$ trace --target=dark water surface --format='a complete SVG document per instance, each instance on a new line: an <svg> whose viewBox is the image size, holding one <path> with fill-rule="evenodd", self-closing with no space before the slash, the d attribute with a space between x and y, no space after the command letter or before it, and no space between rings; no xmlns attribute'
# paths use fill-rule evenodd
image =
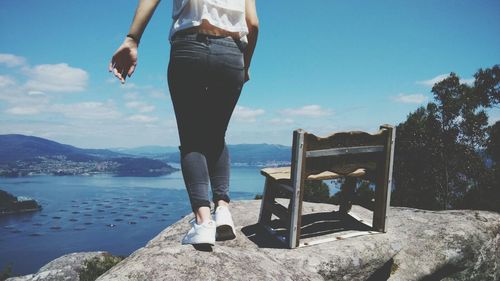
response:
<svg viewBox="0 0 500 281"><path fill-rule="evenodd" d="M73 252L104 250L116 255L128 255L144 245L166 227L172 224L191 211L180 171L167 176L150 178L130 177L114 177L106 175L92 176L64 176L60 177L48 176L39 176L19 178L0 178L0 188L16 196L27 196L37 200L43 207L42 211L32 213L4 216L0 216L0 272L8 264L12 265L14 273L21 274L33 273L46 263L62 255ZM255 194L262 193L264 180L257 168L233 168L231 176L231 196L233 200L254 198Z"/></svg>

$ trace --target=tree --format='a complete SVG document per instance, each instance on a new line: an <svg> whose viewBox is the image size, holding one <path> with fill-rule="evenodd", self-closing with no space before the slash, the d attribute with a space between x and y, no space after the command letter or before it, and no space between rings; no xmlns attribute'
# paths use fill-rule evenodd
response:
<svg viewBox="0 0 500 281"><path fill-rule="evenodd" d="M462 83L457 75L452 73L445 79L435 84L432 90L435 101L428 103L426 107L421 107L409 115L406 121L398 125L397 129L394 177L396 187L393 197L393 204L429 209L446 209L460 207L468 207L474 204L469 200L472 193L481 193L480 190L495 183L480 151L486 147L489 133L488 118L485 109L500 103L499 89L500 67L496 65L490 69L480 70L475 74L475 81L473 86Z"/></svg>
<svg viewBox="0 0 500 281"><path fill-rule="evenodd" d="M324 203L328 202L329 198L330 198L328 185L323 182L323 181L316 180L312 181L308 180L305 182L303 200L306 201L311 202Z"/></svg>

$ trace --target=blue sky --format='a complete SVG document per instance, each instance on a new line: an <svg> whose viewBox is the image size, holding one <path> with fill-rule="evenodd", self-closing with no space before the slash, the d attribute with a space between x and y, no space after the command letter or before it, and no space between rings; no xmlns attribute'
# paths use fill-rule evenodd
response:
<svg viewBox="0 0 500 281"><path fill-rule="evenodd" d="M468 84L477 69L490 67L500 62L500 1L466 1L454 0L426 1L340 1L326 0L304 1L257 1L260 28L259 41L251 67L251 79L245 86L227 133L227 143L276 143L290 145L292 129L303 128L319 135L341 130L376 131L381 123L396 124L404 121L409 113L432 99L431 84L454 71ZM65 143L87 148L130 147L144 145L178 145L178 135L166 80L166 72L170 47L168 39L172 1L162 0L142 38L136 72L123 86L107 72L107 64L128 31L136 6L136 1L111 0L99 1L6 0L0 2L0 117L0 134L17 133L39 136ZM489 110L490 122L500 120L500 109Z"/></svg>

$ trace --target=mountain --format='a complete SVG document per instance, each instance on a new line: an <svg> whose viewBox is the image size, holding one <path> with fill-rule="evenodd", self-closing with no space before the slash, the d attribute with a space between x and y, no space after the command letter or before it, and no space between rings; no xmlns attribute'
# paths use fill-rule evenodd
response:
<svg viewBox="0 0 500 281"><path fill-rule="evenodd" d="M154 157L163 154L173 153L178 152L178 147L174 146L155 146L151 145L153 146L143 146L131 148L108 148L108 150L120 153L124 153L136 156L145 156Z"/></svg>
<svg viewBox="0 0 500 281"><path fill-rule="evenodd" d="M15 177L29 175L88 175L106 173L112 174L116 176L158 176L168 174L178 170L174 168L162 161L145 157L139 157L104 149L84 149L64 144L38 137L15 134L8 135L0 135L0 176Z"/></svg>
<svg viewBox="0 0 500 281"><path fill-rule="evenodd" d="M6 135L0 135L0 164L5 163L10 163L21 160L32 159L41 156L49 157L59 155L65 155L68 160L79 161L77 162L95 160L102 158L120 157L129 156L122 153L115 152L105 149L83 149L42 138L33 136L29 136L18 134L8 134Z"/></svg>
<svg viewBox="0 0 500 281"><path fill-rule="evenodd" d="M291 147L277 144L268 144L264 143L262 144L239 144L227 145L230 153L231 163L235 165L246 165L255 166L288 164L291 159ZM158 155L153 158L160 159L166 162L173 162L178 163L180 156L178 152L168 153L162 155Z"/></svg>
<svg viewBox="0 0 500 281"><path fill-rule="evenodd" d="M244 144L228 145L231 157L231 161L234 163L262 163L275 161L278 162L291 162L291 147L282 145L274 144L265 144Z"/></svg>
<svg viewBox="0 0 500 281"><path fill-rule="evenodd" d="M84 149L38 137L15 134L0 135L0 166L3 164L12 164L18 161L31 161L31 163L42 161L41 158L48 158L52 159L63 156L65 161L83 162L94 161L112 160L118 164L125 165L121 171L132 171L124 167L139 167L143 164L147 167L158 169L157 165L148 160L179 163L179 150L177 146L145 146L130 148L90 149ZM232 165L255 166L282 165L289 164L291 155L291 147L282 145L262 143L264 144L233 144L228 146L231 157ZM56 174L66 174L68 171L63 171ZM139 170L139 174L144 173ZM115 159L122 159L119 161Z"/></svg>

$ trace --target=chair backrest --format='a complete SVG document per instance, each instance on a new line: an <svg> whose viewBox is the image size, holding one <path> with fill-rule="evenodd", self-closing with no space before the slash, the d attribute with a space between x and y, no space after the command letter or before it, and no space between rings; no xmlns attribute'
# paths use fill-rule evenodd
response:
<svg viewBox="0 0 500 281"><path fill-rule="evenodd" d="M319 137L300 129L294 130L292 152L292 164L291 177L294 185L299 183L310 175L318 174L322 172L329 171L342 175L346 175L358 169L366 169L366 178L375 180L378 178L384 178L384 174L392 178L392 168L393 146L395 134L395 128L389 125L382 125L377 133L373 134L357 131L335 133L326 137Z"/></svg>

